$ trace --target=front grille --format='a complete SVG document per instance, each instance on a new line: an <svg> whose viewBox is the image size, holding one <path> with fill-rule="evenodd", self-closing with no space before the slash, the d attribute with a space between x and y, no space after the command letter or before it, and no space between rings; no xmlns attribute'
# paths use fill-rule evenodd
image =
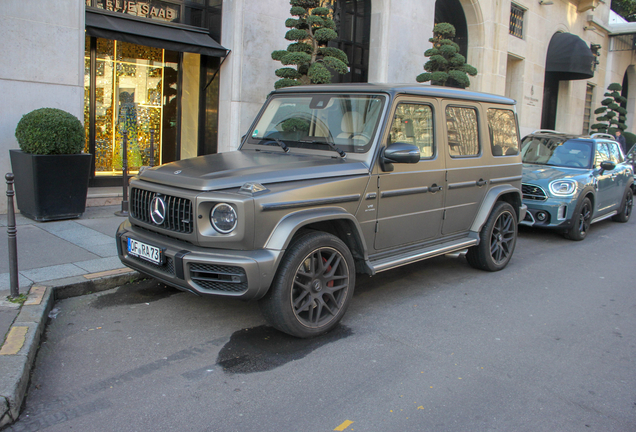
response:
<svg viewBox="0 0 636 432"><path fill-rule="evenodd" d="M197 263L190 263L189 268L190 276L193 283L206 290L227 293L242 293L247 291L248 286L246 274L244 269L240 267Z"/></svg>
<svg viewBox="0 0 636 432"><path fill-rule="evenodd" d="M522 189L523 199L541 201L546 200L547 196L545 192L541 187L533 185L526 184L522 184Z"/></svg>
<svg viewBox="0 0 636 432"><path fill-rule="evenodd" d="M167 195L158 194L154 192L136 188L132 188L131 192L130 207L130 215L134 218L143 222L175 232L189 234L193 232L193 219L192 204L190 200L182 198ZM153 222L150 216L151 212L151 201L158 195L160 195L166 205L166 210L165 219L162 224L157 224Z"/></svg>
<svg viewBox="0 0 636 432"><path fill-rule="evenodd" d="M173 259L167 256L163 265L158 265L149 261L142 259L132 255L128 255L128 258L134 261L149 267L155 270L166 273L173 276L175 275Z"/></svg>

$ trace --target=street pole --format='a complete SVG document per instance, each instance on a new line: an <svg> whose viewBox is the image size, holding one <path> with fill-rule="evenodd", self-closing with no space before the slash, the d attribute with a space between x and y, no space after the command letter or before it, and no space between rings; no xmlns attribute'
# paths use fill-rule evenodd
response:
<svg viewBox="0 0 636 432"><path fill-rule="evenodd" d="M122 152L123 152L122 159L122 168L123 190L123 199L121 205L121 210L115 213L116 216L128 217L129 213L128 212L128 171L127 148L127 131L123 131Z"/></svg>
<svg viewBox="0 0 636 432"><path fill-rule="evenodd" d="M17 298L19 294L18 264L17 247L17 231L15 218L14 201L13 202L14 192L13 188L14 180L14 175L11 173L7 173L5 177L7 185L7 228L9 255L10 287L10 294L12 298Z"/></svg>

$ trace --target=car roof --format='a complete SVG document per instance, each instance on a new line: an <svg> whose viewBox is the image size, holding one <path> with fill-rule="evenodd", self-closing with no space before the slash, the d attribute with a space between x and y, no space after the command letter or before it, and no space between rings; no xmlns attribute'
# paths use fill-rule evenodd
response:
<svg viewBox="0 0 636 432"><path fill-rule="evenodd" d="M328 84L286 87L272 92L271 94L299 93L297 92L309 93L386 93L394 97L401 94L438 97L485 102L509 105L513 105L517 102L512 99L502 96L454 88L419 84L394 84L372 83L347 83L345 84Z"/></svg>

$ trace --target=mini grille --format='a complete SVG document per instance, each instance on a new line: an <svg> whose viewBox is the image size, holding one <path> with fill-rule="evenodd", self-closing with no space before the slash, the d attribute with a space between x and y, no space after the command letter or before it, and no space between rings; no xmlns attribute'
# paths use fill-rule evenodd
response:
<svg viewBox="0 0 636 432"><path fill-rule="evenodd" d="M546 200L547 196L544 190L540 187L532 185L526 184L522 184L522 190L523 198L529 200Z"/></svg>
<svg viewBox="0 0 636 432"><path fill-rule="evenodd" d="M194 263L189 264L190 276L193 282L201 288L206 290L229 293L241 293L247 291L248 285L245 271L242 267Z"/></svg>
<svg viewBox="0 0 636 432"><path fill-rule="evenodd" d="M175 232L188 234L193 232L193 221L192 204L190 200L183 198L165 195L160 195L166 205L165 221L159 225L154 223L150 217L152 200L158 195L157 193L136 188L131 189L130 209L130 213L132 217L143 222Z"/></svg>
<svg viewBox="0 0 636 432"><path fill-rule="evenodd" d="M149 267L158 271L173 275L175 274L173 260L172 258L166 257L164 265L158 265L143 259L130 255L128 255L128 258L134 261Z"/></svg>

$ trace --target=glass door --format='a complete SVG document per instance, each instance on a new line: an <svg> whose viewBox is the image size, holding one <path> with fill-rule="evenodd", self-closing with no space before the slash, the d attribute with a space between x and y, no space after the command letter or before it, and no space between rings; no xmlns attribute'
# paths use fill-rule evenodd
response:
<svg viewBox="0 0 636 432"><path fill-rule="evenodd" d="M160 49L112 40L97 38L94 43L94 65L91 69L91 43L87 37L85 84L85 122L87 134L87 151L94 154L96 178L122 176L123 148L124 135L127 140L128 171L133 174L142 166L154 166L175 160L176 156L178 54ZM91 83L94 87L93 113L91 117ZM90 136L91 120L94 125L94 137Z"/></svg>

